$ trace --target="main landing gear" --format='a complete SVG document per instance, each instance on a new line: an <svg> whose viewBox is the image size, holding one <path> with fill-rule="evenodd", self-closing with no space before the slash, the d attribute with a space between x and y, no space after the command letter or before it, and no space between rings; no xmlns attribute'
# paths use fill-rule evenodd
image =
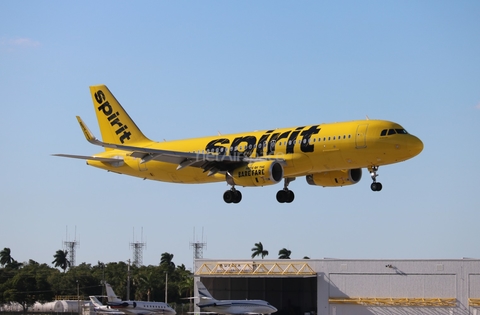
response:
<svg viewBox="0 0 480 315"><path fill-rule="evenodd" d="M295 196L293 191L289 190L288 187L289 183L295 180L295 178L285 178L284 183L284 188L276 193L276 198L279 203L290 203L294 200ZM233 184L232 188L224 192L223 198L226 203L235 203L233 204L239 203L242 199L242 195L240 191L236 190L235 186Z"/></svg>
<svg viewBox="0 0 480 315"><path fill-rule="evenodd" d="M235 204L240 202L242 198L242 195L240 191L236 190L234 186L231 186L233 187L229 190L225 191L223 198L226 203L235 203Z"/></svg>
<svg viewBox="0 0 480 315"><path fill-rule="evenodd" d="M376 181L377 176L379 176L377 173L379 167L377 166L372 166L368 168L369 171L373 182L371 185L371 190L374 191L381 191L382 189L382 185L381 183Z"/></svg>
<svg viewBox="0 0 480 315"><path fill-rule="evenodd" d="M295 196L293 192L294 191L289 190L288 187L289 183L294 180L296 179L294 178L285 178L284 183L284 187L283 189L278 191L276 195L276 198L279 203L290 203L294 200Z"/></svg>

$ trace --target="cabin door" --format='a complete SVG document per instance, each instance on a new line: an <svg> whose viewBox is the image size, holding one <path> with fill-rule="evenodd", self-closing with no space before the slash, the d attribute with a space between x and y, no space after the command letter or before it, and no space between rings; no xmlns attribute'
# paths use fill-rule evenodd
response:
<svg viewBox="0 0 480 315"><path fill-rule="evenodd" d="M368 125L369 124L360 124L362 125L358 125L356 133L355 140L356 148L358 149L367 147L366 142L366 136Z"/></svg>

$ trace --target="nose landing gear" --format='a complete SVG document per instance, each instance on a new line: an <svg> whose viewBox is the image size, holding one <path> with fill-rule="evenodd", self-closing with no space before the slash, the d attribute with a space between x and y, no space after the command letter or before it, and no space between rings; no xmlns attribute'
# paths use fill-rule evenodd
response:
<svg viewBox="0 0 480 315"><path fill-rule="evenodd" d="M379 175L377 173L379 167L377 166L372 166L368 168L369 171L373 182L371 185L371 190L374 191L381 191L382 189L382 185L381 183L376 181L376 179Z"/></svg>

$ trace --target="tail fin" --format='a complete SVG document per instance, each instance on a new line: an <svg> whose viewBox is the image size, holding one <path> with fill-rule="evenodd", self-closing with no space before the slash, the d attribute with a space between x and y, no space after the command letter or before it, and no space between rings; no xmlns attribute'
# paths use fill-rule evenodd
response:
<svg viewBox="0 0 480 315"><path fill-rule="evenodd" d="M90 86L90 90L96 113L99 126L101 132L102 140L107 143L118 144L133 144L136 142L149 141L136 125L124 109L105 85L98 85L96 86Z"/></svg>
<svg viewBox="0 0 480 315"><path fill-rule="evenodd" d="M90 299L92 303L95 307L100 308L104 306L97 298L96 296L89 296Z"/></svg>
<svg viewBox="0 0 480 315"><path fill-rule="evenodd" d="M206 302L205 300L210 300L209 302L216 299L209 293L209 292L202 282L198 281L197 283L198 295L200 299L200 302L197 304L201 304L200 305Z"/></svg>
<svg viewBox="0 0 480 315"><path fill-rule="evenodd" d="M109 302L118 302L116 303L122 302L122 300L118 298L113 290L113 289L110 284L106 283L105 282L107 297Z"/></svg>

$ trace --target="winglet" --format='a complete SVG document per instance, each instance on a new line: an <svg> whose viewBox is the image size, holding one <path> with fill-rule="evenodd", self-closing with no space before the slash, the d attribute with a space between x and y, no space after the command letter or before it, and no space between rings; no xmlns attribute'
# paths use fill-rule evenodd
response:
<svg viewBox="0 0 480 315"><path fill-rule="evenodd" d="M87 141L91 142L95 140L97 140L93 134L86 125L83 121L80 116L76 116L78 123L79 123L82 130Z"/></svg>

